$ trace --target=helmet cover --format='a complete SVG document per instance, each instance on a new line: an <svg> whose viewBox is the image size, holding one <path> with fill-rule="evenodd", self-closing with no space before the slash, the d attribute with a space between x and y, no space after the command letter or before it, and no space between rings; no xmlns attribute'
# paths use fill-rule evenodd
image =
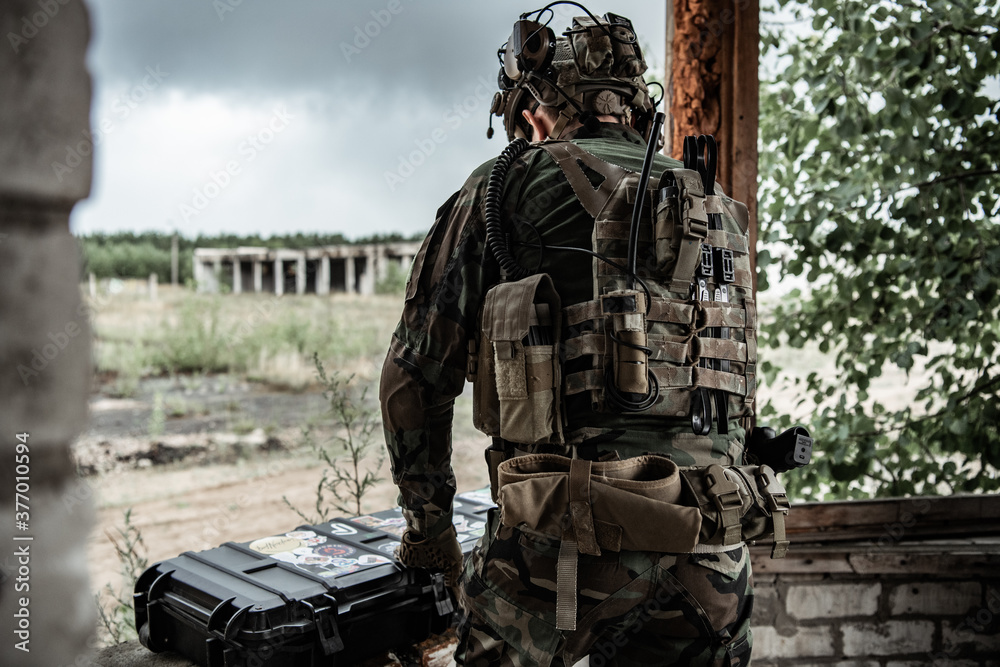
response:
<svg viewBox="0 0 1000 667"><path fill-rule="evenodd" d="M621 115L645 136L654 110L643 75L647 68L632 25L628 19L609 13L602 20L595 17L575 17L570 28L554 39L555 49L548 66L541 70L523 69L532 66L532 62L516 58L513 54L522 48L514 39L526 39L535 35L519 36L525 31L521 24L532 22L519 21L514 33L503 48L504 54L498 80L501 91L494 98L491 113L503 117L508 139L531 136L531 128L521 114L522 110L535 108L539 105L554 109L559 115L552 135L558 137L572 120L586 121L588 117L599 115ZM539 30L551 31L546 27L536 24Z"/></svg>

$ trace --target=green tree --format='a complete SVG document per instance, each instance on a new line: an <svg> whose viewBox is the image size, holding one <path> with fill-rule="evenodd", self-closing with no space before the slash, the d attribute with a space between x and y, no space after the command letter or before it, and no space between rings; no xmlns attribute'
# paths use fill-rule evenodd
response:
<svg viewBox="0 0 1000 667"><path fill-rule="evenodd" d="M813 414L810 425L819 449L811 466L787 477L798 497L846 497L984 491L1000 489L1000 346L1000 269L998 79L1000 72L1000 5L994 0L900 0L871 3L866 0L813 0L809 5L780 0L783 8L813 29L802 37L783 26L763 35L764 52L777 63L775 77L761 88L761 173L765 180L760 195L761 266L770 263L781 279L804 281L809 287L785 296L761 328L762 345L801 347L810 340L835 356L836 373L814 374L797 382L801 398ZM894 367L906 373L914 396L902 409L888 407L868 394L872 379ZM765 422L790 423L769 405L761 411ZM779 369L761 365L768 384L780 376Z"/></svg>

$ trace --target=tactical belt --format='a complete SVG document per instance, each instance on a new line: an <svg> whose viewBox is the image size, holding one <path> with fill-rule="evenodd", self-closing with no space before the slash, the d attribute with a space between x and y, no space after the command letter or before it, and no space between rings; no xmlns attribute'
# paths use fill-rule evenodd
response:
<svg viewBox="0 0 1000 667"><path fill-rule="evenodd" d="M789 510L787 495L769 466L713 466L681 469L666 457L651 454L623 460L595 462L552 454L529 454L511 457L491 468L494 496L501 508L501 523L508 528L524 527L560 541L556 587L556 629L576 630L578 554L601 555L603 548L614 552L628 550L670 553L714 553L738 548L744 541L774 534L771 558L783 558L789 545L785 533L785 516ZM500 450L489 450L497 461L506 455Z"/></svg>

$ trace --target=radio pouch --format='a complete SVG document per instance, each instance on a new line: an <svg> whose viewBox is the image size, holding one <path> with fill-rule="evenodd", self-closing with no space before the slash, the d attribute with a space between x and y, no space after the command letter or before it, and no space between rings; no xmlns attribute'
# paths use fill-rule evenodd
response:
<svg viewBox="0 0 1000 667"><path fill-rule="evenodd" d="M490 407L482 402L495 399L499 422L499 437L510 442L526 444L563 443L560 400L561 376L558 347L561 331L561 301L548 274L536 274L518 281L501 283L490 289L485 298L482 315L477 383L485 385L476 389L476 404L474 411L477 423L487 424L495 418L490 413Z"/></svg>

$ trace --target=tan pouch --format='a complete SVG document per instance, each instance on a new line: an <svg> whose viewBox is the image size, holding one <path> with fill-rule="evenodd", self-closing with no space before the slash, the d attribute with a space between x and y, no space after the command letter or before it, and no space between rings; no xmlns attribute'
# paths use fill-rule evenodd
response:
<svg viewBox="0 0 1000 667"><path fill-rule="evenodd" d="M499 503L502 509L502 524L512 527L525 526L556 538L564 538L567 530L581 546L581 552L599 554L600 548L668 552L689 552L696 546L702 517L696 507L685 506L682 502L683 487L676 464L663 456L647 455L621 460L594 462L551 454L530 454L509 459L498 466ZM564 519L568 513L571 520L568 527Z"/></svg>
<svg viewBox="0 0 1000 667"><path fill-rule="evenodd" d="M560 541L556 569L556 628L562 630L576 630L578 610L578 554L601 556L602 549L668 552L691 552L697 543L701 521L699 509L677 504L683 491L677 465L663 456L647 455L619 461L595 462L549 454L530 454L509 459L498 466L498 501L503 526L529 529Z"/></svg>
<svg viewBox="0 0 1000 667"><path fill-rule="evenodd" d="M493 345L484 332L480 331L479 339L470 347L470 367L468 375L473 382L473 423L478 430L491 437L500 437L500 407L495 378Z"/></svg>
<svg viewBox="0 0 1000 667"><path fill-rule="evenodd" d="M558 345L561 323L561 301L548 274L538 274L518 281L498 284L487 293L482 312L482 344L479 353L479 366L483 367L485 357L490 356L486 371L492 378L484 378L477 390L479 422L489 422L490 416L482 410L495 398L498 411L499 437L511 442L526 444L563 443L560 405L561 371L558 355Z"/></svg>
<svg viewBox="0 0 1000 667"><path fill-rule="evenodd" d="M702 521L699 544L720 545L726 546L773 536L772 558L784 558L788 545L785 533L785 519L790 508L785 490L769 466L723 466L718 464L705 467L681 469L681 476L686 486L687 501L701 509Z"/></svg>

